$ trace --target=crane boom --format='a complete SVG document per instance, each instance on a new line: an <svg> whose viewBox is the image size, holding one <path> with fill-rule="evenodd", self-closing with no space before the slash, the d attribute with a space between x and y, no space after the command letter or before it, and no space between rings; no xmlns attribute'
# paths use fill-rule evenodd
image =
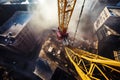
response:
<svg viewBox="0 0 120 80"><path fill-rule="evenodd" d="M74 66L78 74L81 78L83 80L118 80L120 77L119 78L120 72L120 62L118 61L112 60L104 57L98 56L100 55L90 53L86 51L75 48L71 48L65 47L65 50L68 57L71 62Z"/></svg>
<svg viewBox="0 0 120 80"><path fill-rule="evenodd" d="M73 48L65 47L65 51L68 58L75 68L79 76L82 80L98 80L102 79L106 80L119 79L120 69L120 62L113 60L103 57L100 56L96 54L92 54L86 51L75 48ZM65 39L68 34L67 33L68 26L74 9L76 2L76 0L58 0L58 17L59 25L58 30L59 28L59 32L60 36L59 34L58 38L59 36L63 39ZM80 18L81 16L85 2L85 0L84 0L80 15ZM77 33L77 29L76 27L76 31ZM79 23L78 24L79 26ZM76 33L75 34L76 36Z"/></svg>
<svg viewBox="0 0 120 80"><path fill-rule="evenodd" d="M76 0L58 0L58 15L59 27L58 28L62 37L65 35L66 35L67 29L68 29L68 25L70 21L73 11L75 6Z"/></svg>

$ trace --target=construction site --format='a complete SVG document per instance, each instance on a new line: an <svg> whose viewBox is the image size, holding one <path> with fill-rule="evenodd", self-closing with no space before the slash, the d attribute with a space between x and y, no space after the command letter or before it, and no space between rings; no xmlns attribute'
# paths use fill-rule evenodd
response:
<svg viewBox="0 0 120 80"><path fill-rule="evenodd" d="M120 0L0 0L0 80L120 80Z"/></svg>

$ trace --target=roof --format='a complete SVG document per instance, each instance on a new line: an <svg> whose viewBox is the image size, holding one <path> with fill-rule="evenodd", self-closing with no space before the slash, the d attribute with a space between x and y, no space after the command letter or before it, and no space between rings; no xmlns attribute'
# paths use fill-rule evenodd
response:
<svg viewBox="0 0 120 80"><path fill-rule="evenodd" d="M0 27L0 34L5 35L6 35L10 32L14 33L13 34L13 36L14 36L21 31L21 30L27 23L30 19L31 17L31 13L27 11L17 11L5 24L4 23L2 27Z"/></svg>
<svg viewBox="0 0 120 80"><path fill-rule="evenodd" d="M116 16L119 16L120 18L120 9L109 9L112 13L113 14Z"/></svg>

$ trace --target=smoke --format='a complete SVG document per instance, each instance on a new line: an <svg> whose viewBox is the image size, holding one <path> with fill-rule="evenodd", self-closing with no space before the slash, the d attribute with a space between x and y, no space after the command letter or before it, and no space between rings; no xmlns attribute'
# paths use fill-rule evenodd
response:
<svg viewBox="0 0 120 80"><path fill-rule="evenodd" d="M32 4L32 8L30 7L28 7L30 11L34 12L33 13L33 17L31 23L32 24L36 26L40 26L38 27L42 30L47 29L51 29L53 27L57 27L58 26L58 22L57 9L57 2L53 0L38 0L40 1L36 1L38 2L33 5Z"/></svg>
<svg viewBox="0 0 120 80"><path fill-rule="evenodd" d="M78 32L77 33L76 38L83 38L84 37L90 40L93 40L94 32L95 32L94 29L94 23L103 9L106 5L106 4L98 2L100 1L98 0L85 0L85 3L81 19L80 18L80 23L78 28ZM75 31L76 26L77 28L77 24L79 17L79 16L83 2L83 0L77 0L77 3L74 10L71 21L69 27L69 31L72 31L74 34Z"/></svg>
<svg viewBox="0 0 120 80"><path fill-rule="evenodd" d="M41 27L39 28L41 29L50 29L52 27L56 27L57 29L58 25L58 11L57 0L37 0L37 4L33 5L32 7L32 11L34 14L33 18L31 22L31 24L33 24ZM68 30L68 32L72 32L73 34L75 32L75 28L76 28L79 17L79 14L82 6L83 0L77 0L74 11L73 10L73 14L68 27L69 27ZM79 32L81 33L83 31L82 28L84 25L87 19L87 16L85 15L88 15L90 6L91 6L91 1L87 0L86 1L86 3L83 11L84 11L82 15L83 15L81 21L80 25L79 28L80 26ZM31 11L31 7L27 7L30 8Z"/></svg>
<svg viewBox="0 0 120 80"><path fill-rule="evenodd" d="M40 27L41 30L47 29L51 29L52 27L56 27L57 29L58 25L58 11L57 0L36 0L38 1L36 6L36 4L35 3L33 10L32 10L34 14L33 18L31 22L31 24L33 24ZM80 36L86 35L90 37L93 33L93 24L95 20L96 20L100 13L100 12L104 6L100 4L99 4L98 0L85 0L85 3L82 15L80 22L79 29L78 27L77 37L82 37ZM68 32L73 33L74 33L77 26L77 21L78 23L79 16L81 9L83 1L84 0L77 0L74 11L73 10L73 14L72 17L68 26L69 28L68 27ZM98 5L97 7L95 6Z"/></svg>
<svg viewBox="0 0 120 80"><path fill-rule="evenodd" d="M82 38L84 36L88 36L86 35L91 36L93 28L93 27L92 23L93 25L91 18L92 15L91 8L96 5L97 1L98 0L85 0L85 2L82 14L81 19L80 17L80 22L77 33L76 38ZM69 27L69 31L73 33L75 33L75 29L77 26L78 21L80 12L82 7L83 3L84 0L77 0L75 8L70 22Z"/></svg>

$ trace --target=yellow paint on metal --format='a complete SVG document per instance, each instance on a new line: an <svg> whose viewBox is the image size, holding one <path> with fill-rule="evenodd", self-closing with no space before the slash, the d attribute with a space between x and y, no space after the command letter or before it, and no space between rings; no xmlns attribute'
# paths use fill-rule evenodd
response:
<svg viewBox="0 0 120 80"><path fill-rule="evenodd" d="M103 57L102 57L98 55L87 52L82 50L76 49L71 49L67 47L65 47L65 50L69 59L74 66L76 70L80 77L84 80L92 80L90 79L95 80L101 80L93 75L95 75L94 72L96 68L99 72L99 74L107 80L109 80L109 77L105 74L103 70L105 70L105 67L110 69L112 71L118 72L119 75L120 73L120 62L113 60ZM104 68L99 67L101 66ZM84 63L87 62L87 64ZM117 67L116 69L114 68ZM90 67L87 67L88 66Z"/></svg>
<svg viewBox="0 0 120 80"><path fill-rule="evenodd" d="M105 64L113 66L116 66L120 67L120 62L118 61L113 60L99 56L94 54L88 53L90 52L84 51L82 50L77 53L82 53L84 53L80 55L75 53L75 52L70 49L74 55L79 56L79 57L87 60L88 61L95 62L96 63ZM95 57L97 56L97 58ZM68 47L68 49L69 49L69 48ZM82 51L83 51L84 52L82 52Z"/></svg>
<svg viewBox="0 0 120 80"><path fill-rule="evenodd" d="M105 78L106 80L110 80L108 78L103 72L97 65L95 65L96 67Z"/></svg>
<svg viewBox="0 0 120 80"><path fill-rule="evenodd" d="M73 12L75 6L76 0L58 0L58 18L59 24L59 28L62 33L66 33L68 26L69 23Z"/></svg>
<svg viewBox="0 0 120 80"><path fill-rule="evenodd" d="M71 64L72 62L74 66L80 77L84 80L92 80L85 74L84 73L77 65L70 57L69 53L67 49L68 48L65 48L67 55L71 62Z"/></svg>

